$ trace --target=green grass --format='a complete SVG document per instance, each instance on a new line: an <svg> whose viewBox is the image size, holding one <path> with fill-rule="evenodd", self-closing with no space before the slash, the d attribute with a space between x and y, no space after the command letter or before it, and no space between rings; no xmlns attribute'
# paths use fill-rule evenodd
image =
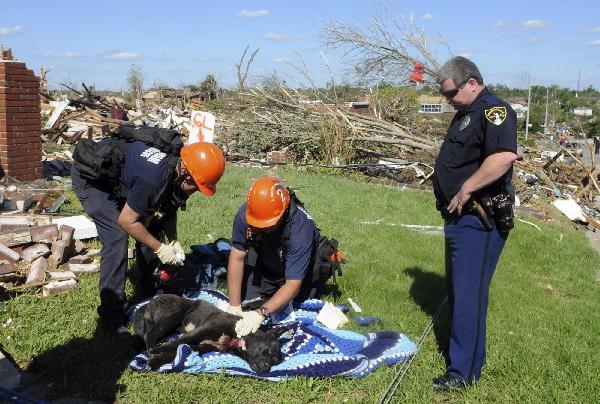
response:
<svg viewBox="0 0 600 404"><path fill-rule="evenodd" d="M582 233L556 223L542 223L532 218L526 218L542 227L542 232L518 221L508 241L492 283L488 321L488 360L480 383L464 392L447 395L433 393L430 380L444 370L444 361L438 352L447 339L447 316L445 312L417 356L394 399L404 402L595 402L600 386L600 364L598 326L600 319L599 285L595 280L600 261ZM185 247L230 236L232 220L253 179L264 174L276 174L295 189L324 234L337 238L349 261L339 282L342 302L351 296L368 315L378 315L385 325L363 329L350 325L349 329L367 331L383 329L403 332L416 341L446 294L443 267L443 237L420 234L392 224L442 225L430 194L366 184L339 177L280 169L272 171L228 166L215 197L194 196L180 217L179 237ZM35 372L45 372L38 381L40 394L47 397L76 396L128 403L159 402L236 402L240 403L299 402L376 402L394 376L396 368L382 367L366 378L357 380L342 378L316 379L301 378L275 383L233 377L179 374L135 373L125 368L134 353L130 348L93 336L98 302L96 275L82 278L79 289L69 294L47 298L26 293L3 303L0 309L0 323L5 324L10 317L12 324L0 328L0 341L17 362ZM380 225L366 225L359 222L381 220ZM543 288L550 284L552 292Z"/></svg>

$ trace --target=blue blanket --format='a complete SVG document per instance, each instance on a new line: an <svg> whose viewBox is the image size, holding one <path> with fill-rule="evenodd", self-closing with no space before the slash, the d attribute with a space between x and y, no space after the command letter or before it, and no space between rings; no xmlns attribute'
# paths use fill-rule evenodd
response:
<svg viewBox="0 0 600 404"><path fill-rule="evenodd" d="M364 334L342 330L334 330L326 328L316 321L316 317L324 302L320 300L312 299L301 304L299 308L289 313L279 313L276 320L279 326L286 326L294 332L287 332L281 337L283 362L271 368L267 373L255 373L246 361L232 354L216 352L199 355L184 343L178 347L177 355L173 362L164 365L157 371L162 372L214 373L247 376L274 381L278 381L297 376L319 377L332 376L363 377L369 374L382 364L392 365L408 359L417 352L417 347L409 338L402 334L393 332L379 332ZM227 296L215 290L203 290L186 296L193 299L201 299L222 307L227 301ZM147 364L147 351L133 358L129 365L132 370L143 372L151 370Z"/></svg>

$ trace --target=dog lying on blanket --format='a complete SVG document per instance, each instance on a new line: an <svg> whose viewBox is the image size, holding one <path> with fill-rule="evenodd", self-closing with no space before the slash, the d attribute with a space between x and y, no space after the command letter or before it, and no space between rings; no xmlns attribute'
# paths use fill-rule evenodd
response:
<svg viewBox="0 0 600 404"><path fill-rule="evenodd" d="M248 362L253 370L259 373L269 371L271 367L282 362L279 341L279 336L288 330L284 327L267 330L261 330L238 339L234 326L241 317L225 312L208 302L199 300L197 301L170 294L163 294L151 300L145 305L137 309L132 319L136 333L143 339L149 354L148 363L151 368L155 369L175 358L178 345L187 344L200 354L217 351L222 352L228 352L240 357ZM176 331L183 333L176 340L158 345L158 340Z"/></svg>

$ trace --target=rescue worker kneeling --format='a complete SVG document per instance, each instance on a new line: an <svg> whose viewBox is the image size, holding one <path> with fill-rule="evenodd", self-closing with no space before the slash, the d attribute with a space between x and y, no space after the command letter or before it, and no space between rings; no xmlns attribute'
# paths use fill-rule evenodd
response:
<svg viewBox="0 0 600 404"><path fill-rule="evenodd" d="M260 177L250 187L247 201L239 209L233 224L232 241L232 248L228 264L229 313L243 316L235 328L240 337L256 331L264 320L287 305L290 301L301 302L307 299L320 297L324 292L326 280L339 268L339 262L328 265L329 258L332 254L337 258L337 241L322 237L313 220L291 190L281 184L277 178L269 177ZM259 297L268 298L258 310L243 312L241 308L241 300L250 300Z"/></svg>

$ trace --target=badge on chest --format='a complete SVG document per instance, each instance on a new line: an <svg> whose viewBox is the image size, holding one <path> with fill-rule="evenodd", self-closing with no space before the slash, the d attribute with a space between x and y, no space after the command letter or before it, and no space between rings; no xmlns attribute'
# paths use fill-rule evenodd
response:
<svg viewBox="0 0 600 404"><path fill-rule="evenodd" d="M460 131L461 131L467 127L469 125L470 121L470 116L468 115L464 117L460 125L459 130Z"/></svg>

